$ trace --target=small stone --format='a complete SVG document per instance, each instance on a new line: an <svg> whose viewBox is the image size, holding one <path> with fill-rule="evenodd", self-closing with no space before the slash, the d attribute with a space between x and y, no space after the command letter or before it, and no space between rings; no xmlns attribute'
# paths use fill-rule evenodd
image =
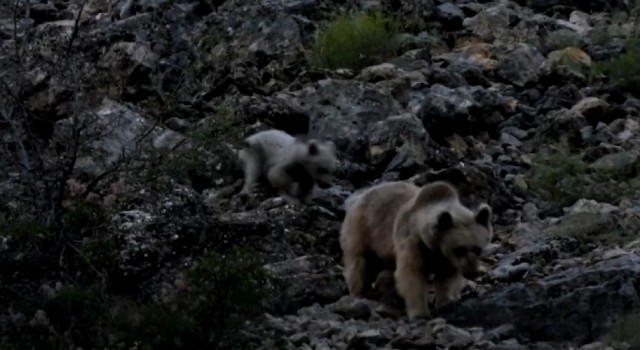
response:
<svg viewBox="0 0 640 350"><path fill-rule="evenodd" d="M371 329L358 333L350 345L357 348L359 344L365 344L374 345L378 347L385 345L389 341L388 337L383 334L380 330L376 329Z"/></svg>
<svg viewBox="0 0 640 350"><path fill-rule="evenodd" d="M398 319L402 317L402 313L398 310L383 304L384 305L379 305L374 311L380 316L384 318L394 319Z"/></svg>
<svg viewBox="0 0 640 350"><path fill-rule="evenodd" d="M464 13L459 7L454 4L450 2L446 2L438 6L437 6L435 11L441 22L444 28L448 31L460 29L462 27L462 23L465 17Z"/></svg>
<svg viewBox="0 0 640 350"><path fill-rule="evenodd" d="M473 338L471 334L466 330L449 325L445 324L443 328L441 333L437 334L436 343L441 346L445 346L449 348L465 348L473 344Z"/></svg>
<svg viewBox="0 0 640 350"><path fill-rule="evenodd" d="M390 63L383 63L381 64L364 68L361 72L356 78L368 82L376 82L384 80L390 80L399 76L399 69L394 65Z"/></svg>
<svg viewBox="0 0 640 350"><path fill-rule="evenodd" d="M593 125L597 124L606 114L610 105L605 101L599 98L595 97L586 97L581 100L572 107L571 109L581 114Z"/></svg>
<svg viewBox="0 0 640 350"><path fill-rule="evenodd" d="M600 342L594 342L592 343L583 345L577 350L612 350L615 348L606 345Z"/></svg>
<svg viewBox="0 0 640 350"><path fill-rule="evenodd" d="M364 302L360 300L354 300L349 298L350 303L346 303L342 304L337 303L331 310L347 319L361 319L365 320L370 318L372 313L371 308Z"/></svg>
<svg viewBox="0 0 640 350"><path fill-rule="evenodd" d="M531 268L531 264L524 262L517 264L513 264L514 260L510 262L502 264L490 272L494 279L508 281L512 282L513 281L521 279Z"/></svg>
<svg viewBox="0 0 640 350"><path fill-rule="evenodd" d="M300 332L293 335L289 337L289 340L294 344L298 346L309 342L309 336L308 334L304 332Z"/></svg>
<svg viewBox="0 0 640 350"><path fill-rule="evenodd" d="M618 175L628 174L631 176L635 173L638 167L639 152L633 150L631 151L627 151L605 155L589 165L589 168L599 172L614 173Z"/></svg>
<svg viewBox="0 0 640 350"><path fill-rule="evenodd" d="M186 131L190 126L191 126L189 122L183 119L175 117L170 117L165 123L168 128L175 131L182 132Z"/></svg>
<svg viewBox="0 0 640 350"><path fill-rule="evenodd" d="M526 192L528 189L528 185L527 185L525 176L522 174L516 174L514 178L514 184L522 191Z"/></svg>

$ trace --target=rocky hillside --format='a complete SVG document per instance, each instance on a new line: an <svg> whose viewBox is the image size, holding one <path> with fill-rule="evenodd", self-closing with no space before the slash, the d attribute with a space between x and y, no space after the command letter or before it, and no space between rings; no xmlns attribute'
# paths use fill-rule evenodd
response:
<svg viewBox="0 0 640 350"><path fill-rule="evenodd" d="M0 349L636 349L640 347L640 102L639 9L629 1L509 0L492 1L390 0L114 0L19 0L0 3L0 289ZM496 236L485 257L486 275L464 291L462 301L433 319L408 322L393 295L381 300L351 300L343 279L338 234L346 196L370 183L402 179L420 184L443 179L456 185L468 206L485 200L494 208ZM234 157L245 135L268 128L309 134L336 142L340 160L335 183L308 206L289 205L265 187L252 197L238 196L243 178Z"/></svg>

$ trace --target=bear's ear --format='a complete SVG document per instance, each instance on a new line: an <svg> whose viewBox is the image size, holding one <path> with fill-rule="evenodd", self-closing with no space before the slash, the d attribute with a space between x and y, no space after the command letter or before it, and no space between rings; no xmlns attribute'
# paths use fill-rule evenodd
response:
<svg viewBox="0 0 640 350"><path fill-rule="evenodd" d="M439 231L444 231L448 230L453 227L453 220L452 216L448 211L444 211L438 215L437 221L436 228Z"/></svg>
<svg viewBox="0 0 640 350"><path fill-rule="evenodd" d="M487 204L481 204L476 211L475 218L476 222L481 225L488 229L490 227L491 223L492 211L491 207Z"/></svg>
<svg viewBox="0 0 640 350"><path fill-rule="evenodd" d="M432 237L433 237L430 241L428 245L432 247L438 246L443 239L445 234L453 227L453 218L450 212L444 211L437 215L437 220L433 228L434 232Z"/></svg>
<svg viewBox="0 0 640 350"><path fill-rule="evenodd" d="M318 146L316 142L314 141L310 141L308 145L308 151L311 156L314 156L318 154L319 152Z"/></svg>

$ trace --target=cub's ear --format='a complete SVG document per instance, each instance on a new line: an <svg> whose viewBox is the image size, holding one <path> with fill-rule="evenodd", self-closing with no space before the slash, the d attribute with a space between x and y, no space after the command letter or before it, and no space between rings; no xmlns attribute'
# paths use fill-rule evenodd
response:
<svg viewBox="0 0 640 350"><path fill-rule="evenodd" d="M336 152L336 146L334 142L332 141L326 141L325 143L328 148L331 152L335 154Z"/></svg>
<svg viewBox="0 0 640 350"><path fill-rule="evenodd" d="M492 211L492 209L488 204L484 203L480 205L476 211L475 215L475 219L477 223L489 229L491 225Z"/></svg>
<svg viewBox="0 0 640 350"><path fill-rule="evenodd" d="M308 136L305 134L297 134L294 136L295 142L302 143L306 143L307 139L308 141Z"/></svg>
<svg viewBox="0 0 640 350"><path fill-rule="evenodd" d="M308 144L308 151L311 156L314 156L318 154L319 152L318 146L316 142L314 141L310 141Z"/></svg>

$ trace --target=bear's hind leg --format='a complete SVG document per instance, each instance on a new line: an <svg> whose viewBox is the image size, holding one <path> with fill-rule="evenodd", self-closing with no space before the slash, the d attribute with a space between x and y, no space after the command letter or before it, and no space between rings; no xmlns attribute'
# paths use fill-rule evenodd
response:
<svg viewBox="0 0 640 350"><path fill-rule="evenodd" d="M344 276L348 287L349 293L352 297L363 297L366 293L366 277L367 269L365 256L362 254L354 254L356 255L347 254L344 258Z"/></svg>

